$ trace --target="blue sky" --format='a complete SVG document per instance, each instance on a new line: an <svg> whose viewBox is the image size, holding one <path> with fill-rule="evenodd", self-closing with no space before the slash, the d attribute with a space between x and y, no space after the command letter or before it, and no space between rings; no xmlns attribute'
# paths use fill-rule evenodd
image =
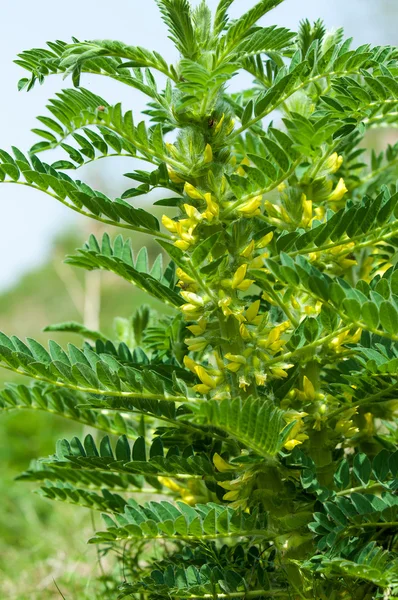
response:
<svg viewBox="0 0 398 600"><path fill-rule="evenodd" d="M144 46L162 53L170 62L176 57L153 0L75 0L70 0L66 3L56 3L52 0L37 0L33 2L15 0L3 4L0 28L0 48L2 60L1 113L0 147L8 149L12 144L25 151L38 139L29 131L35 125L35 116L45 113L46 101L63 87L69 87L72 83L53 76L29 93L17 92L16 81L25 74L13 61L20 50L41 47L46 40L69 40L72 35L80 39L119 39L131 44ZM25 187L13 185L0 185L0 289L10 286L23 272L45 260L55 234L83 217L78 217L51 198ZM312 20L321 16L329 27L344 26L348 35L353 35L358 45L365 42L376 44L397 43L396 32L398 13L395 0L287 0L263 21L281 24L295 29L300 18L307 17ZM143 99L138 91L124 88L106 78L85 76L82 85L103 96L110 102L122 100L125 108L130 106L136 113L144 107ZM107 168L103 163L92 165L77 176L89 178L90 184L109 191L121 189L119 176L126 171L126 162L117 163L109 161ZM237 16L256 3L251 0L236 0L231 9L231 16ZM208 4L214 9L218 0L209 0Z"/></svg>

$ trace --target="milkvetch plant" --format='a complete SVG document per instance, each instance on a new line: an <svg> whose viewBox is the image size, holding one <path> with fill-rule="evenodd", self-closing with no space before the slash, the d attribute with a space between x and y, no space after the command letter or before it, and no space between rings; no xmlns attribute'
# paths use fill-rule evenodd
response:
<svg viewBox="0 0 398 600"><path fill-rule="evenodd" d="M340 30L328 33L321 22L301 22L298 32L257 22L283 0L262 0L234 22L226 14L233 0L221 0L213 15L204 1L194 8L185 0L156 0L180 59L171 66L156 52L108 40L60 42L22 53L16 62L31 73L19 86L27 91L53 74L71 75L74 87L57 93L35 132L41 139L28 153L0 151L0 180L40 189L75 211L100 222L152 236L162 251L151 265L145 247L134 257L127 237L91 239L66 261L77 268L110 270L170 307L166 313L141 306L130 320L118 319L114 340L74 322L51 326L47 330L81 333L83 344L65 349L51 340L47 349L29 338L26 342L0 333L0 366L35 379L31 386L9 385L0 395L1 410L46 410L101 430L103 436L59 441L54 455L33 463L20 479L39 482L42 496L102 511L105 525L89 540L108 551L122 552L125 580L119 579L119 598L208 598L365 599L398 597L398 464L396 415L398 386L398 204L398 144L368 158L362 143L368 130L398 124L398 49L391 47L352 46ZM143 160L146 168L125 174L137 184L114 200L71 176L82 165L114 155ZM141 91L149 100L143 122L120 104L112 105L79 84L85 73L102 74ZM160 223L149 211L134 206L134 199L155 189L166 190L155 204L166 208ZM251 88L230 94L229 81L242 69L255 78ZM51 164L42 161L44 151L62 147L66 157Z"/></svg>

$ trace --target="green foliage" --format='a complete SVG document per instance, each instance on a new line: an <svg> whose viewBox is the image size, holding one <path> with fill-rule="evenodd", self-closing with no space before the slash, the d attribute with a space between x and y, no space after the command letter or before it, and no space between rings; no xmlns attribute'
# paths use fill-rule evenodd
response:
<svg viewBox="0 0 398 600"><path fill-rule="evenodd" d="M396 126L398 54L396 47L353 47L340 30L328 34L322 22L302 21L297 32L257 22L281 1L262 0L234 22L227 17L232 0L221 0L213 16L204 1L193 9L187 0L156 0L180 59L171 67L155 52L111 40L59 42L21 54L17 62L31 73L19 86L28 90L51 74L71 75L74 88L63 90L48 105L50 116L39 117L38 141L26 157L18 150L0 152L0 181L36 187L91 219L151 235L163 252L150 264L146 247L133 256L129 238L93 237L65 262L87 270L102 269L116 274L170 308L166 315L140 306L132 318L116 320L116 340L72 321L51 326L46 331L77 333L85 339L80 346L43 345L0 333L0 366L37 380L32 387L10 386L0 396L1 410L45 410L105 431L106 436L97 441L90 432L84 439L60 440L53 456L33 462L20 479L39 482L41 496L104 512L105 528L89 540L123 559L124 583L114 582L121 597L178 598L291 598L348 599L393 598L397 593L397 450L398 284L396 258L398 239L397 145L368 158L362 146L367 131L377 126ZM116 155L143 160L149 167L124 174L135 185L114 201L65 173L92 161ZM131 113L79 86L84 73L105 74L147 95L146 120L136 124ZM135 198L158 187L168 191L156 204L174 210L159 222L149 211L134 207ZM242 69L255 77L252 88L230 95L227 83ZM49 166L37 154L60 147L67 157ZM156 84L155 70L167 79L163 90ZM134 495L155 497L138 503ZM163 268L164 252L171 261Z"/></svg>
<svg viewBox="0 0 398 600"><path fill-rule="evenodd" d="M211 401L201 405L201 412L207 424L216 426L233 436L260 455L272 456L278 453L286 441L290 427L286 427L283 420L284 412L276 408L273 404L251 398L244 400L237 398L233 400Z"/></svg>
<svg viewBox="0 0 398 600"><path fill-rule="evenodd" d="M141 507L132 499L126 506L123 516L118 518L116 523L111 519L106 518L107 532L98 532L91 542L98 543L107 540L115 541L138 538L153 539L172 539L201 540L258 535L263 536L266 525L263 519L252 515L248 516L241 512L237 512L230 508L211 503L204 505L198 504L193 508L181 501L174 504L164 501L160 503L152 502L145 506Z"/></svg>
<svg viewBox="0 0 398 600"><path fill-rule="evenodd" d="M111 271L133 283L156 298L166 303L177 307L183 303L175 284L175 266L172 261L163 273L162 254L158 256L150 270L148 264L148 253L145 247L141 249L134 261L129 240L124 241L120 235L114 241L113 247L107 234L103 235L101 246L93 235L83 249L79 250L79 255L67 257L66 263L89 270L101 268Z"/></svg>
<svg viewBox="0 0 398 600"><path fill-rule="evenodd" d="M113 450L108 436L103 437L98 447L92 437L88 434L82 443L76 437L70 443L66 440L60 440L57 445L57 451L54 456L35 464L19 478L37 481L48 479L62 481L83 482L87 485L101 488L105 482L112 487L142 489L144 481L159 490L163 487L156 477L193 477L215 479L215 470L205 454L194 454L191 447L187 447L180 456L178 447L171 447L165 457L161 438L156 438L149 449L149 457L146 450L144 437L137 437L131 449L126 436L120 437Z"/></svg>
<svg viewBox="0 0 398 600"><path fill-rule="evenodd" d="M49 385L35 384L31 387L9 384L0 394L0 407L1 411L27 410L41 410L70 419L115 435L122 434L131 437L136 435L134 424L126 420L121 414L117 413L108 416L82 406L86 399L83 394L72 393L64 388L60 389L54 386Z"/></svg>

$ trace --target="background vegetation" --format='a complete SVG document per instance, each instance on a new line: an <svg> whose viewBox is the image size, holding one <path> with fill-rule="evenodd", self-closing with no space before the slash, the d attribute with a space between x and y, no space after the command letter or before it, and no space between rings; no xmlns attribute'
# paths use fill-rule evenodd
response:
<svg viewBox="0 0 398 600"><path fill-rule="evenodd" d="M53 453L55 439L81 434L85 428L48 414L30 411L29 413L12 413L0 419L0 462L1 466L0 491L2 509L0 513L0 598L10 600L45 600L49 598L61 598L61 591L68 600L82 600L95 598L91 580L99 574L89 569L101 567L95 563L96 548L85 543L95 529L87 510L47 501L33 494L27 495L27 483L14 480L28 466L30 459ZM41 343L50 337L44 332L37 334L51 323L69 321L82 321L86 318L97 320L96 312L100 310L100 327L104 333L111 334L115 325L114 314L129 318L134 308L149 300L145 293L114 276L100 272L86 273L63 264L64 256L76 249L87 236L87 231L77 229L54 240L48 262L22 277L16 285L0 295L0 330L23 337L35 336ZM73 335L52 333L51 337L63 344L73 340ZM0 371L0 388L13 378L12 373ZM134 239L134 247L142 247L142 240L138 234ZM13 377L22 383L23 377Z"/></svg>

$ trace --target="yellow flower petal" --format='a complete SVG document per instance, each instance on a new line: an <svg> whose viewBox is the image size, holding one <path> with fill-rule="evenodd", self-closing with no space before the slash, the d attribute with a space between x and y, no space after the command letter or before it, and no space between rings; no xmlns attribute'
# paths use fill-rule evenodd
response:
<svg viewBox="0 0 398 600"><path fill-rule="evenodd" d="M212 389L214 389L215 388L217 384L215 379L210 376L207 372L202 366L199 365L195 367L195 371L198 376L202 382L204 384Z"/></svg>
<svg viewBox="0 0 398 600"><path fill-rule="evenodd" d="M171 165L167 165L167 169L169 177L172 182L177 184L179 183L183 183L184 181L184 180L180 178L176 172L169 166Z"/></svg>
<svg viewBox="0 0 398 600"><path fill-rule="evenodd" d="M242 264L236 271L233 277L232 282L232 288L235 289L244 281L246 274L248 265L246 264Z"/></svg>
<svg viewBox="0 0 398 600"><path fill-rule="evenodd" d="M340 201L348 191L345 185L344 179L342 178L341 177L336 187L333 191L328 197L328 201Z"/></svg>
<svg viewBox="0 0 398 600"><path fill-rule="evenodd" d="M167 230L173 233L177 232L177 222L173 220L169 217L167 215L163 215L162 218L162 223Z"/></svg>
<svg viewBox="0 0 398 600"><path fill-rule="evenodd" d="M234 471L235 469L234 467L229 464L217 453L215 453L213 457L213 462L216 467L218 471L222 472Z"/></svg>
<svg viewBox="0 0 398 600"><path fill-rule="evenodd" d="M190 197L193 199L197 199L199 200L203 199L203 195L201 194L197 188L196 188L191 184L187 182L186 181L184 188L185 193Z"/></svg>
<svg viewBox="0 0 398 600"><path fill-rule="evenodd" d="M209 145L211 144L207 144L205 148L204 155L204 161L206 164L212 162L213 158L213 154L212 147Z"/></svg>
<svg viewBox="0 0 398 600"><path fill-rule="evenodd" d="M248 308L244 314L248 322L251 323L257 316L259 311L260 305L260 300L257 300L251 304Z"/></svg>

